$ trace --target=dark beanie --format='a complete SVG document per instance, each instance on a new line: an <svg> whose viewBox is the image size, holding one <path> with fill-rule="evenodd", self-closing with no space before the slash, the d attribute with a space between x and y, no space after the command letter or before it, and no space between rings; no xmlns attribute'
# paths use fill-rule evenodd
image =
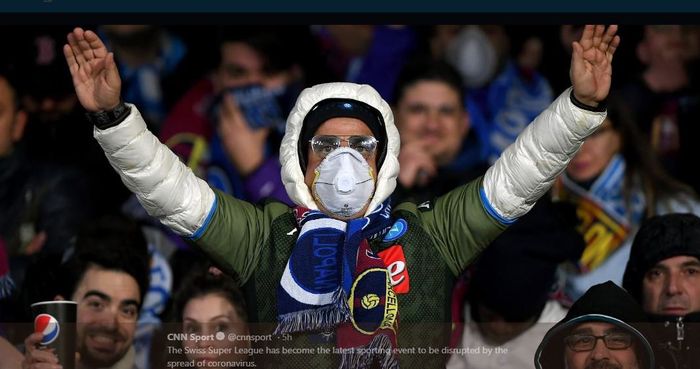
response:
<svg viewBox="0 0 700 369"><path fill-rule="evenodd" d="M469 295L470 304L480 304L497 313L508 321L524 321L539 316L547 301L555 281L556 267L565 260L578 260L584 248L584 242L581 235L575 229L576 219L574 207L564 203L553 204L547 199L541 199L529 213L521 218L489 245L475 265ZM473 316L479 321L479 316ZM473 313L478 309L472 308Z"/></svg>
<svg viewBox="0 0 700 369"><path fill-rule="evenodd" d="M700 258L700 218L692 214L669 214L650 218L643 223L636 235L632 244L629 258L623 278L623 287L638 301L642 301L642 281L647 271L659 262L670 257L681 256L692 256Z"/></svg>
<svg viewBox="0 0 700 369"><path fill-rule="evenodd" d="M563 367L564 345L564 339L574 327L586 322L603 322L615 325L631 333L637 339L637 358L640 363L640 369L650 369L654 367L654 355L648 339L649 329L647 317L637 302L624 289L609 281L604 283L593 286L572 305L566 316L549 330L538 347L535 356L535 366L539 369L553 369Z"/></svg>
<svg viewBox="0 0 700 369"><path fill-rule="evenodd" d="M330 98L322 100L312 107L305 117L303 123L298 143L298 155L302 172L306 172L307 157L309 141L313 137L320 126L329 119L341 117L355 118L365 123L378 141L377 169L379 170L386 155L387 135L384 121L382 115L379 110L363 102L357 100L341 98Z"/></svg>

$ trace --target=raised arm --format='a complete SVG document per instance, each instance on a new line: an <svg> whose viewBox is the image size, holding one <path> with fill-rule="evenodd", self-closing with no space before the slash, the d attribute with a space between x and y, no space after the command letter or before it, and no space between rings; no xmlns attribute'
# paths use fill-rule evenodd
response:
<svg viewBox="0 0 700 369"><path fill-rule="evenodd" d="M585 139L601 125L606 115L604 103L610 87L612 57L620 41L616 34L617 26L587 26L580 41L574 43L570 74L573 86L560 96L528 126L489 169L480 183L476 181L460 187L437 199L432 210L419 212L443 256L455 273L459 274L509 224L528 212L535 203L551 186L554 180L565 168ZM473 208L481 204L482 208Z"/></svg>
<svg viewBox="0 0 700 369"><path fill-rule="evenodd" d="M197 178L168 148L163 145L147 130L146 125L136 108L120 102L121 81L113 53L108 52L104 44L93 31L76 28L67 36L68 44L64 45L64 52L79 101L87 111L91 121L96 125L94 135L102 147L110 163L120 175L124 183L138 198L149 214L160 219L163 223L179 234L192 237L201 228L212 208L215 200L214 193L205 182Z"/></svg>
<svg viewBox="0 0 700 369"><path fill-rule="evenodd" d="M206 234L210 223L220 223L220 219L236 219L236 227L224 227L216 230L217 235L216 242L200 243L204 250L224 266L236 271L244 277L253 262L255 250L265 231L261 226L262 211L247 203L230 198L219 199L206 182L196 177L188 167L150 132L136 107L120 102L121 82L113 54L108 52L104 44L94 32L76 28L68 37L68 44L64 46L64 52L79 100L88 113L88 117L95 125L94 135L104 151L110 163L120 175L123 182L137 197L148 213L179 234L196 241ZM220 203L225 203L224 211L220 208ZM244 228L247 232L235 232ZM222 193L218 197L227 197Z"/></svg>
<svg viewBox="0 0 700 369"><path fill-rule="evenodd" d="M527 212L534 204L551 186L554 180L566 167L585 139L599 127L606 115L604 103L610 89L613 56L621 40L616 34L618 26L587 25L579 41L573 43L573 52L570 69L570 77L573 86L559 97L520 134L515 143L508 147L497 161L486 173L482 190L482 201L489 212L503 223L510 223Z"/></svg>

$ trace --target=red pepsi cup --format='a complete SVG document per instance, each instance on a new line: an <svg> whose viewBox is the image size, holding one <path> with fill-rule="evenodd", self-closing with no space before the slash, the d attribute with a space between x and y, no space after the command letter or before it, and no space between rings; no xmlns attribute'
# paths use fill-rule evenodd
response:
<svg viewBox="0 0 700 369"><path fill-rule="evenodd" d="M75 369L76 337L76 325L77 303L72 301L45 301L35 303L31 305L32 311L34 318L34 333L41 333L43 336L39 346L54 349L60 364L65 369Z"/></svg>

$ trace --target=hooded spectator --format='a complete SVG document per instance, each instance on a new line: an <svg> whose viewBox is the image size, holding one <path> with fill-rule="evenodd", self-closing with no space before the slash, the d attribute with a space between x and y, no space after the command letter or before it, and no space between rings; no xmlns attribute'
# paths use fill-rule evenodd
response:
<svg viewBox="0 0 700 369"><path fill-rule="evenodd" d="M557 369L562 368L573 369L596 368L641 369L655 369L655 357L648 338L649 327L644 313L634 299L621 288L609 281L590 288L571 308L565 318L550 329L540 344L535 355L535 365L537 369Z"/></svg>

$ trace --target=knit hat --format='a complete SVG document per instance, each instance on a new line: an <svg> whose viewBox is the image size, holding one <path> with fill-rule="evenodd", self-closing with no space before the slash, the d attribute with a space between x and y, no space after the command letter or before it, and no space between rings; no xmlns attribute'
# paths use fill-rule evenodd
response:
<svg viewBox="0 0 700 369"><path fill-rule="evenodd" d="M307 156L309 141L314 135L318 128L325 122L330 119L340 117L356 118L365 123L370 129L375 137L378 141L378 154L377 168L380 168L386 153L386 132L382 115L377 109L363 102L357 100L336 98L330 98L318 102L308 113L304 119L299 142L299 157L302 170L304 173L308 160Z"/></svg>
<svg viewBox="0 0 700 369"><path fill-rule="evenodd" d="M475 265L470 290L470 304L478 303L497 313L508 321L518 322L539 316L547 301L555 281L556 268L562 262L579 258L585 246L581 235L575 230L576 218L574 208L564 203L553 204L546 199L541 199L532 210L501 234L484 252Z"/></svg>
<svg viewBox="0 0 700 369"><path fill-rule="evenodd" d="M621 288L612 282L609 281L592 287L573 304L566 316L551 329L547 333L540 344L535 354L535 365L537 369L551 369L563 367L564 339L577 325L587 322L601 322L613 324L632 334L636 339L637 359L640 364L640 369L654 369L655 358L650 344L645 335L648 329L645 325L647 319L645 314L633 298Z"/></svg>
<svg viewBox="0 0 700 369"><path fill-rule="evenodd" d="M642 280L646 272L660 261L674 256L693 256L700 259L700 218L692 214L668 214L650 218L644 222L635 237L631 249L630 255L623 278L623 286L637 301L641 301Z"/></svg>

